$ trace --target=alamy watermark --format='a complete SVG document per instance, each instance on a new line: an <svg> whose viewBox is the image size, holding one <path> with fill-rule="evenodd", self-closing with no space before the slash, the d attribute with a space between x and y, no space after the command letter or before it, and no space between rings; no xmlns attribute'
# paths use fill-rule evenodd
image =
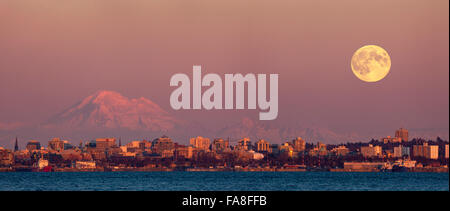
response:
<svg viewBox="0 0 450 211"><path fill-rule="evenodd" d="M277 118L278 112L278 74L270 74L269 101L267 98L266 74L253 74L249 73L244 76L241 74L225 74L225 95L223 100L222 91L223 85L221 77L217 74L209 73L202 77L201 66L193 65L192 97L192 109L243 109L245 101L244 96L244 85L247 84L247 109L256 109L256 103L261 111L259 114L259 120L273 120ZM189 76L183 73L179 73L172 76L170 80L170 86L179 86L171 93L170 100L170 104L172 108L176 110L183 109L191 109L191 84ZM202 86L209 87L202 95ZM234 90L237 95L234 97Z"/></svg>

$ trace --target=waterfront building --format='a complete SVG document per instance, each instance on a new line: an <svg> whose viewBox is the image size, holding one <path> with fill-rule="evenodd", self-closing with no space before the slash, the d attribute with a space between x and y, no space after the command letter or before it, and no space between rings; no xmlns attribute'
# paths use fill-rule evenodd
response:
<svg viewBox="0 0 450 211"><path fill-rule="evenodd" d="M93 140L89 142L86 146L86 150L92 157L92 159L97 160L103 160L107 159L110 155L117 154L121 153L122 152L121 148L117 147L115 144L115 139L113 138L98 138L95 140Z"/></svg>
<svg viewBox="0 0 450 211"><path fill-rule="evenodd" d="M324 156L328 155L328 150L327 152L326 144L324 144L320 142L318 142L316 146L312 149L309 150L308 154L312 156Z"/></svg>
<svg viewBox="0 0 450 211"><path fill-rule="evenodd" d="M162 158L170 158L174 156L174 151L176 150L172 149L167 149L169 150L162 150L162 152L160 154Z"/></svg>
<svg viewBox="0 0 450 211"><path fill-rule="evenodd" d="M31 140L27 143L26 148L29 151L37 150L40 150L41 148L40 142L35 140Z"/></svg>
<svg viewBox="0 0 450 211"><path fill-rule="evenodd" d="M122 153L124 153L128 152L128 148L125 144L125 146L121 146L118 148L120 148Z"/></svg>
<svg viewBox="0 0 450 211"><path fill-rule="evenodd" d="M408 130L403 128L399 128L401 129L396 130L395 135L396 138L400 138L402 142L407 142L408 140Z"/></svg>
<svg viewBox="0 0 450 211"><path fill-rule="evenodd" d="M174 152L174 155L177 157L175 158L180 158L191 159L193 157L194 149L192 146L184 146L181 145L177 146Z"/></svg>
<svg viewBox="0 0 450 211"><path fill-rule="evenodd" d="M256 143L256 146L257 152L266 152L270 153L271 152L270 143L262 139L260 140Z"/></svg>
<svg viewBox="0 0 450 211"><path fill-rule="evenodd" d="M121 146L122 152L133 152L140 153L146 151L151 151L151 147L152 143L145 140L142 141L138 141L136 140L126 144L125 146Z"/></svg>
<svg viewBox="0 0 450 211"><path fill-rule="evenodd" d="M410 157L410 150L411 152L410 147L408 147L402 146L402 156Z"/></svg>
<svg viewBox="0 0 450 211"><path fill-rule="evenodd" d="M425 153L425 157L429 159L438 159L439 155L439 146L437 145L430 145L424 149Z"/></svg>
<svg viewBox="0 0 450 211"><path fill-rule="evenodd" d="M163 136L152 141L152 152L156 154L163 155L163 151L167 157L170 153L171 151L172 154L171 158L173 155L173 152L175 145L172 140L168 137L167 136Z"/></svg>
<svg viewBox="0 0 450 211"><path fill-rule="evenodd" d="M76 161L75 164L75 168L80 169L94 169L96 168L96 164L95 161Z"/></svg>
<svg viewBox="0 0 450 211"><path fill-rule="evenodd" d="M134 153L138 152L142 152L143 150L143 144L142 146L141 141L133 141L131 142L126 144L125 146L125 152ZM121 147L120 146L122 153L124 150L122 147Z"/></svg>
<svg viewBox="0 0 450 211"><path fill-rule="evenodd" d="M145 140L141 141L139 144L139 148L142 150L147 151L151 151L152 142Z"/></svg>
<svg viewBox="0 0 450 211"><path fill-rule="evenodd" d="M402 138L398 137L394 137L389 136L382 138L381 139L384 144L391 143L400 143L402 142Z"/></svg>
<svg viewBox="0 0 450 211"><path fill-rule="evenodd" d="M116 145L116 139L114 138L97 138L95 141L96 148L98 149L102 149L104 150L112 147Z"/></svg>
<svg viewBox="0 0 450 211"><path fill-rule="evenodd" d="M60 151L64 150L64 142L59 138L53 138L52 140L48 142L48 148L51 150Z"/></svg>
<svg viewBox="0 0 450 211"><path fill-rule="evenodd" d="M424 145L428 143L424 143L423 145L413 145L413 157L424 157Z"/></svg>
<svg viewBox="0 0 450 211"><path fill-rule="evenodd" d="M277 144L270 144L271 153L277 155L280 153L280 146Z"/></svg>
<svg viewBox="0 0 450 211"><path fill-rule="evenodd" d="M345 156L349 153L349 149L346 146L342 145L337 147L336 147L331 150L331 152L335 154L337 156Z"/></svg>
<svg viewBox="0 0 450 211"><path fill-rule="evenodd" d="M382 156L382 147L380 146L374 146L371 144L367 145L369 146L362 146L361 149L361 153L363 156L364 157L378 157Z"/></svg>
<svg viewBox="0 0 450 211"><path fill-rule="evenodd" d="M324 144L320 142L318 142L317 146L318 152L320 156L326 156L328 153L327 149L326 144Z"/></svg>
<svg viewBox="0 0 450 211"><path fill-rule="evenodd" d="M292 141L293 143L293 148L295 152L300 152L305 151L306 147L306 141L301 138L302 137L298 137Z"/></svg>
<svg viewBox="0 0 450 211"><path fill-rule="evenodd" d="M130 141L132 142L126 144L125 146L128 148L139 148L140 144L140 141L136 141L138 140L134 141Z"/></svg>
<svg viewBox="0 0 450 211"><path fill-rule="evenodd" d="M229 141L227 140L221 139L223 138L219 138L214 140L212 146L212 150L217 152L221 152L225 151L229 149Z"/></svg>
<svg viewBox="0 0 450 211"><path fill-rule="evenodd" d="M437 145L428 145L428 143L426 142L421 145L413 145L413 156L416 157L422 157L430 159L438 159L439 150L439 146Z"/></svg>
<svg viewBox="0 0 450 211"><path fill-rule="evenodd" d="M91 156L93 160L105 160L107 157L107 153L105 151L96 149L94 148L89 148L87 151Z"/></svg>
<svg viewBox="0 0 450 211"><path fill-rule="evenodd" d="M449 157L449 144L446 144L445 147L445 153L444 157L448 159Z"/></svg>
<svg viewBox="0 0 450 211"><path fill-rule="evenodd" d="M294 157L294 150L290 143L289 142L285 142L284 144L279 147L279 150L281 154L284 154L288 156L289 157Z"/></svg>
<svg viewBox="0 0 450 211"><path fill-rule="evenodd" d="M394 147L393 156L398 158L405 157L409 157L410 155L410 149L409 147L405 147L405 146L400 145L396 147Z"/></svg>
<svg viewBox="0 0 450 211"><path fill-rule="evenodd" d="M13 164L14 164L14 156L12 151L11 153L11 150L0 147L0 166L9 166Z"/></svg>
<svg viewBox="0 0 450 211"><path fill-rule="evenodd" d="M238 141L238 143L236 147L237 150L250 150L251 148L251 144L250 139L246 137L247 138L244 138Z"/></svg>
<svg viewBox="0 0 450 211"><path fill-rule="evenodd" d="M209 150L210 144L210 140L209 138L205 138L200 136L193 138L190 139L190 145L191 145L196 148L202 150L206 151Z"/></svg>
<svg viewBox="0 0 450 211"><path fill-rule="evenodd" d="M383 156L387 158L391 158L394 157L394 153L393 149L387 149L383 150Z"/></svg>
<svg viewBox="0 0 450 211"><path fill-rule="evenodd" d="M399 158L403 156L402 153L402 146L400 145L401 146L394 147L393 152L393 157Z"/></svg>

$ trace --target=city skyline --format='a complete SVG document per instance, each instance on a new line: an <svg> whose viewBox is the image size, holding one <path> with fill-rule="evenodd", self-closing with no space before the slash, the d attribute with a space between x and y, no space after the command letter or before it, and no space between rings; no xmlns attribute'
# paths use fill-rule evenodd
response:
<svg viewBox="0 0 450 211"><path fill-rule="evenodd" d="M438 136L434 139L425 139L421 137L413 137L409 135L409 130L402 128L398 128L393 134L377 138L373 138L366 140L352 141L348 141L336 143L327 143L322 141L310 140L303 138L300 136L293 136L285 139L277 140L268 140L267 138L261 137L257 139L253 139L247 136L229 138L231 136L211 136L213 137L197 135L199 136L191 136L186 140L174 140L176 143L180 142L182 146L195 146L201 148L205 148L203 145L205 140L207 140L208 144L213 140L225 140L230 146L239 145L239 142L244 141L254 144L259 147L258 143L262 141L275 145L281 145L292 140L294 144L299 140L313 144L325 144L333 146L338 146L353 143L369 144L371 142L375 141L386 144L389 143L405 143L412 140L426 141L424 142L439 140L446 142L449 141ZM122 139L122 137L107 136L101 137L93 137L82 140L71 140L74 141L78 141L80 145L86 145L91 142L101 139L109 139L114 140L114 142L118 141L118 146L132 144L135 142L151 142L163 137L173 139L165 134L153 137L143 137L132 139ZM16 151L21 148L18 145L26 143L39 143L39 147L45 148L38 139L25 139L20 141L17 135L13 140L14 147L9 147ZM69 139L55 136L50 138L49 139L49 143L56 139L75 147L77 145ZM6 148L4 146L0 145L0 147Z"/></svg>
<svg viewBox="0 0 450 211"><path fill-rule="evenodd" d="M39 141L29 140L24 150L20 148L16 137L14 149L6 149L0 146L0 172L16 172L31 171L36 172L121 171L259 171L296 172L300 171L363 172L448 172L449 145L447 141L440 139L432 140L410 139L408 130L400 127L395 133L395 137L388 136L380 140L372 140L367 143L353 143L349 142L336 145L320 143L312 143L300 137L285 141L281 144L275 144L263 139L255 141L245 137L234 143L227 139L219 138L212 139L200 136L190 138L189 144L184 145L164 135L152 140L134 140L125 144L120 138L98 138L75 145L56 137L49 140L46 149Z"/></svg>

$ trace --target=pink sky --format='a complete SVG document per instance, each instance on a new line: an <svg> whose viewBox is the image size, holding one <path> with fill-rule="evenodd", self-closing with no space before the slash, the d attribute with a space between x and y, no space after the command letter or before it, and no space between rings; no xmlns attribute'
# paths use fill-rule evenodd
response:
<svg viewBox="0 0 450 211"><path fill-rule="evenodd" d="M28 1L0 1L0 120L1 124L38 123L100 89L113 90L129 97L146 97L177 116L197 119L215 124L219 118L225 122L247 117L258 119L257 111L174 111L170 109L169 98L173 88L169 87L169 79L173 74L181 72L192 74L192 64L199 64L207 67L205 72L224 73L279 73L279 114L276 123L300 122L304 124L313 124L339 131L368 133L375 131L393 131L399 127L416 128L449 129L449 6L447 0L407 0L365 1L357 0L329 1L316 0L306 1L183 1L60 1L56 0ZM386 78L376 83L362 82L354 76L350 68L350 60L354 51L366 44L376 44L387 50L392 60L391 70Z"/></svg>

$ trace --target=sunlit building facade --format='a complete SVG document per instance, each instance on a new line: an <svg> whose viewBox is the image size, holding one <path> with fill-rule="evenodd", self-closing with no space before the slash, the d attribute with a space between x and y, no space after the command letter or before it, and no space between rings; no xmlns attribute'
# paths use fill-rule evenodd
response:
<svg viewBox="0 0 450 211"><path fill-rule="evenodd" d="M408 140L408 130L403 128L399 128L401 129L396 130L395 135L396 138L400 138L402 142L407 142Z"/></svg>
<svg viewBox="0 0 450 211"><path fill-rule="evenodd" d="M259 152L268 152L270 153L271 151L270 144L269 142L262 139L260 140L256 143L256 151Z"/></svg>
<svg viewBox="0 0 450 211"><path fill-rule="evenodd" d="M210 146L210 140L209 138L205 138L200 136L193 138L190 139L190 145L191 145L196 148L202 150L206 151L209 150Z"/></svg>

